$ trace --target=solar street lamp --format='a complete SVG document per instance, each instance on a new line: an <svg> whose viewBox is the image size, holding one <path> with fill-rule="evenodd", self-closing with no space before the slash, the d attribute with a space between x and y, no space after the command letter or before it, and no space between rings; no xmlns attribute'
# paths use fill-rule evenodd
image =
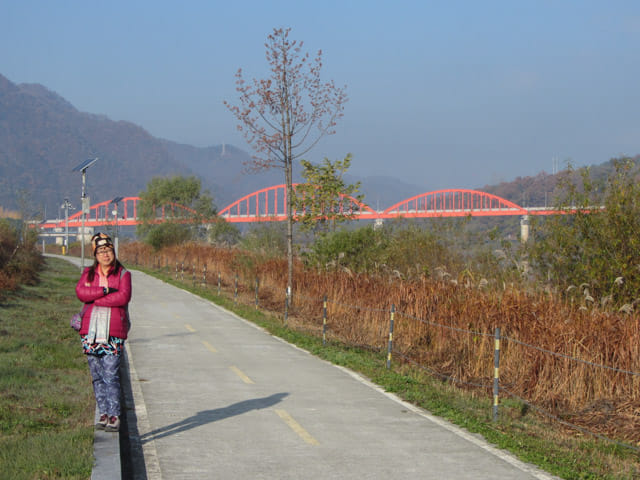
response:
<svg viewBox="0 0 640 480"><path fill-rule="evenodd" d="M98 160L97 156L96 158L86 160L74 168L72 171L80 171L82 175L82 194L81 198L82 202L82 213L81 217L82 221L81 252L81 266L84 270L84 256L85 222L85 218L89 211L90 204L89 199L86 195L86 170Z"/></svg>

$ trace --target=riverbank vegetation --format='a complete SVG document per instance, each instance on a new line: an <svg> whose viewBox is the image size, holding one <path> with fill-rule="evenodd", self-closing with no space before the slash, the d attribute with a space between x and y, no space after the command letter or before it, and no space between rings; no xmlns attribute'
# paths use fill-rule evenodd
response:
<svg viewBox="0 0 640 480"><path fill-rule="evenodd" d="M447 418L563 478L640 478L640 297L640 191L637 164L621 158L608 178L568 170L558 185L554 206L568 213L532 220L530 240L523 245L518 238L518 219L501 220L492 225L474 218L390 222L382 226L349 224L334 230L299 229L292 296L286 297L287 265L284 225L268 222L242 232L227 228L222 236L216 223L210 231L210 242L163 243L121 242L119 258L129 267L142 269L220 303L318 355L358 371L406 399ZM494 410L496 372L498 385L498 410ZM499 370L495 370L496 344L499 348Z"/></svg>
<svg viewBox="0 0 640 480"><path fill-rule="evenodd" d="M638 456L640 441L640 319L637 308L640 285L640 250L636 245L640 231L640 194L635 163L622 159L608 179L592 181L587 172L577 184L575 172L568 171L555 202L569 213L532 222L532 239L525 245L499 228L478 229L470 218L454 221L435 219L421 223L397 221L381 227L349 227L308 237L299 244L291 303L285 295L287 264L277 223L253 227L234 247L190 243L156 250L142 243L123 243L121 257L125 263L142 267L210 295L227 292L235 305L253 305L279 319L281 328L320 339L329 344L391 357L391 372L407 374L401 382L440 385L447 391L452 387L486 409L470 423L481 423L483 434L500 444L488 431L497 431L511 438L509 449L565 478L633 478L640 475ZM500 328L499 409L497 422L492 419L495 343ZM427 408L448 411L447 417L469 418L465 411L416 401ZM405 398L415 399L431 395L410 390ZM517 430L536 441L514 440ZM364 368L371 379L386 376ZM407 391L407 387L389 386L394 391ZM389 336L392 317L396 328Z"/></svg>

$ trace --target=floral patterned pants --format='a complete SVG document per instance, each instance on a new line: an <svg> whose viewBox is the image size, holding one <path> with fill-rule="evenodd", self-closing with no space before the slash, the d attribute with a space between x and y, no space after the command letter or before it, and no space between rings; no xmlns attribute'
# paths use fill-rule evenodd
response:
<svg viewBox="0 0 640 480"><path fill-rule="evenodd" d="M117 354L106 354L102 355L87 355L88 362L93 381L94 392L98 409L100 414L106 414L109 416L120 416L121 412L120 399L120 378L119 371L121 355Z"/></svg>

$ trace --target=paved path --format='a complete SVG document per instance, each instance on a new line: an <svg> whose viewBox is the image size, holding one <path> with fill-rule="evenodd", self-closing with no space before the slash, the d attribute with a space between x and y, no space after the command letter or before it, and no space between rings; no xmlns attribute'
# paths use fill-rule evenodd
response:
<svg viewBox="0 0 640 480"><path fill-rule="evenodd" d="M552 477L486 444L478 438L389 395L349 371L336 367L274 337L222 308L139 272L133 271L133 298L130 308L133 325L127 347L138 434L130 440L143 448L147 479L378 479L401 478L434 479L548 479Z"/></svg>

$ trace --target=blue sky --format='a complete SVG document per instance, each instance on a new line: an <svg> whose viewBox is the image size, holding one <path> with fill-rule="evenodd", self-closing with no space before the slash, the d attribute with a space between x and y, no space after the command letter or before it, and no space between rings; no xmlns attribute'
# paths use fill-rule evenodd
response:
<svg viewBox="0 0 640 480"><path fill-rule="evenodd" d="M640 2L575 0L461 1L258 1L69 1L1 0L0 5L0 73L15 83L40 83L69 100L77 109L139 124L154 136L199 146L227 143L251 151L237 131L235 119L222 103L237 100L234 75L240 66L248 78L268 75L264 44L274 27L291 27L291 37L302 41L311 54L323 49L323 77L345 86L350 98L335 135L326 138L306 157L312 161L341 158L350 151L354 157L350 172L361 176L390 175L428 190L459 187L475 188L553 169L554 158L561 167L569 160L576 165L599 164L615 156L640 154Z"/></svg>

